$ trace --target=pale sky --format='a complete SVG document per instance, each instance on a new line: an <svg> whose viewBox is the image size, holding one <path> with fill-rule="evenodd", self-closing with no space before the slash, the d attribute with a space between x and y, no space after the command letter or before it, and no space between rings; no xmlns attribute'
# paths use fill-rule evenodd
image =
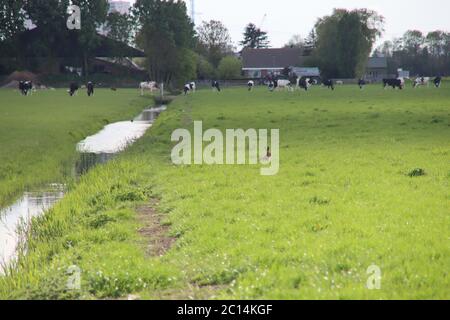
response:
<svg viewBox="0 0 450 320"><path fill-rule="evenodd" d="M199 24L203 20L220 20L226 25L230 32L233 42L237 45L242 39L242 35L245 25L252 22L259 26L263 20L264 15L268 14L262 26L263 30L268 32L271 47L280 47L287 43L293 34L299 34L303 37L307 36L318 18L332 13L333 8L345 8L349 9L360 8L367 8L375 10L385 17L385 32L382 40L400 37L407 29L417 29L426 32L439 29L450 32L450 0L310 0L306 1L302 0L195 0L196 12L196 23ZM185 0L190 9L190 0Z"/></svg>

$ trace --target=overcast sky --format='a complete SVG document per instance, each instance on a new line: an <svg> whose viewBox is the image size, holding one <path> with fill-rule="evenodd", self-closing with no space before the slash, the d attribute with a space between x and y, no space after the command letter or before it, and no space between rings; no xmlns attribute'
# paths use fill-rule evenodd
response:
<svg viewBox="0 0 450 320"><path fill-rule="evenodd" d="M407 29L417 29L426 32L438 29L450 32L450 0L310 0L306 1L302 0L195 0L197 14L196 19L197 25L203 20L220 20L227 26L235 44L241 41L243 30L246 24L250 22L260 25L266 13L267 17L263 23L262 29L268 32L272 48L282 46L295 34L299 34L305 38L318 18L331 13L334 8L345 8L349 9L360 8L367 8L375 10L386 18L383 40L401 36ZM190 1L185 0L189 9Z"/></svg>

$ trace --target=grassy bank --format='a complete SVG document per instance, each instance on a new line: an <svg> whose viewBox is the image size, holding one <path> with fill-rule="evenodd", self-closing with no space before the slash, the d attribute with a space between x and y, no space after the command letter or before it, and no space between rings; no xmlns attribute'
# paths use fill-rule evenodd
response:
<svg viewBox="0 0 450 320"><path fill-rule="evenodd" d="M125 119L135 116L143 107L152 103L150 99L138 97L138 90L121 90L114 92L107 90L97 90L95 97L89 99L84 91L80 91L78 96L70 98L65 90L47 91L41 91L31 96L23 97L15 90L0 90L0 208L25 189L38 185L55 182L61 182L72 176L73 164L76 155L75 146L78 141L102 128L107 123Z"/></svg>
<svg viewBox="0 0 450 320"><path fill-rule="evenodd" d="M450 286L448 272L450 250L448 246L449 218L450 92L449 88L394 91L371 85L361 92L354 86L342 86L334 92L315 87L310 93L270 93L261 88L249 94L244 88L226 90L219 95L208 90L177 99L147 135L117 160L91 172L46 216L36 221L28 254L8 277L0 279L0 298L117 298L136 293L143 298L185 298L194 297L301 299L345 298L404 299L448 298ZM272 177L259 176L259 166L197 166L175 167L170 162L170 135L175 128L192 128L192 120L203 120L203 128L280 128L280 173ZM161 227L168 227L168 237L176 239L170 250L161 256L149 253L148 247L156 246L151 234L140 232L150 223L135 209L152 202ZM82 291L66 291L67 267L76 265L81 269ZM382 270L381 290L366 289L367 269L373 263Z"/></svg>

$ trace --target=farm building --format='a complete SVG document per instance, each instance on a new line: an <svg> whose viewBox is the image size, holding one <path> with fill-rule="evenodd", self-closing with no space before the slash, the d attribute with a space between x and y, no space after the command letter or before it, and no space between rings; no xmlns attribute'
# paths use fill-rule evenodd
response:
<svg viewBox="0 0 450 320"><path fill-rule="evenodd" d="M383 78L387 78L388 76L388 67L387 58L385 57L370 57L367 64L366 70L365 79L369 81L374 82L382 81Z"/></svg>
<svg viewBox="0 0 450 320"><path fill-rule="evenodd" d="M242 69L245 76L249 78L262 78L271 73L275 75L281 74L284 68L294 66L301 66L304 61L304 57L302 55L302 49L294 48L282 48L260 49L253 49L247 48L242 51L242 59L243 67Z"/></svg>
<svg viewBox="0 0 450 320"><path fill-rule="evenodd" d="M87 64L90 73L104 73L116 75L131 74L145 74L145 72L132 62L129 58L140 58L145 57L144 52L130 46L99 34L96 35L96 47L92 49L90 56L87 61L83 61L84 52L83 47L79 44L77 32L68 32L65 37L55 39L51 45L52 58L48 59L49 53L45 50L41 50L45 35L39 27L29 30L27 30L19 34L8 42L1 43L0 54L0 74L8 74L15 70L29 70L37 74L42 73L53 74L66 73L69 69L77 73ZM14 47L11 43L17 44Z"/></svg>

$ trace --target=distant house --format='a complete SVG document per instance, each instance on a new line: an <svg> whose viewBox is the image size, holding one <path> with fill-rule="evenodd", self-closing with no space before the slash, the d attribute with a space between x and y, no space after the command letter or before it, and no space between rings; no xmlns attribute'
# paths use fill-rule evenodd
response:
<svg viewBox="0 0 450 320"><path fill-rule="evenodd" d="M370 57L367 64L365 76L365 79L373 82L382 81L383 78L387 78L388 76L388 69L387 58L385 57Z"/></svg>
<svg viewBox="0 0 450 320"><path fill-rule="evenodd" d="M285 67L301 66L304 61L304 57L302 55L302 50L297 48L255 49L246 48L242 52L242 61L243 67L242 69L245 77L250 78L263 78L269 74L280 75Z"/></svg>

